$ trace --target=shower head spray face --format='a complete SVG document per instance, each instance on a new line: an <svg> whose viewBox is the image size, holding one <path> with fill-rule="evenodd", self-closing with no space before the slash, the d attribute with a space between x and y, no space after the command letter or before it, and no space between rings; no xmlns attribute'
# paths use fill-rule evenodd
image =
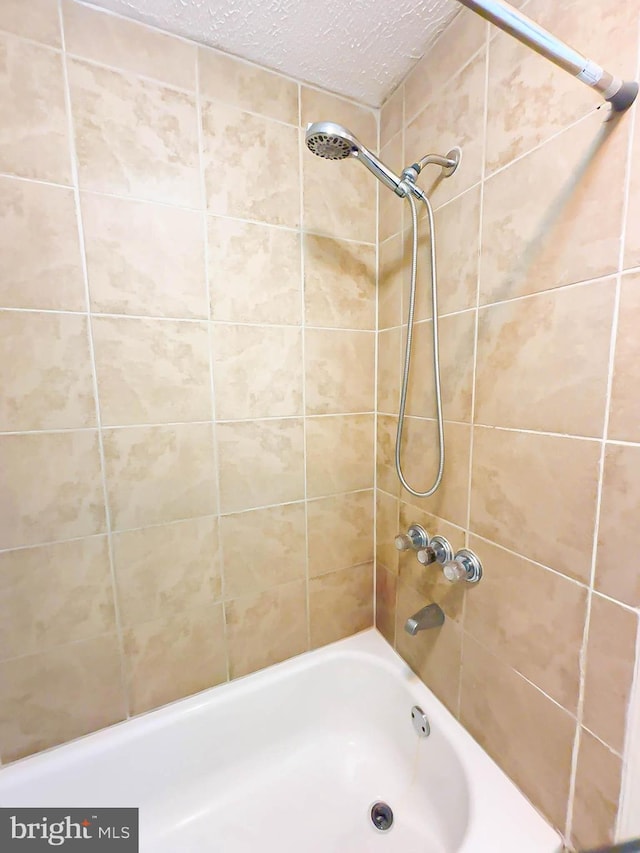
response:
<svg viewBox="0 0 640 853"><path fill-rule="evenodd" d="M328 160L341 160L353 157L361 162L380 180L388 187L401 196L406 195L406 188L401 187L402 179L394 173L363 145L358 140L353 134L341 125L326 121L307 125L305 140L308 148L315 155Z"/></svg>

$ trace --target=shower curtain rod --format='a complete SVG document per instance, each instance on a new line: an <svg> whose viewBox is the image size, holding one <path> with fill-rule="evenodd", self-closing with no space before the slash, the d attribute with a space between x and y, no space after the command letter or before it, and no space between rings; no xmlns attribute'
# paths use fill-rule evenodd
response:
<svg viewBox="0 0 640 853"><path fill-rule="evenodd" d="M615 111L625 111L634 101L638 92L638 83L634 81L624 81L608 72L596 63L585 57L506 2L499 0L458 0L464 5L554 63L600 93L606 101L610 102Z"/></svg>

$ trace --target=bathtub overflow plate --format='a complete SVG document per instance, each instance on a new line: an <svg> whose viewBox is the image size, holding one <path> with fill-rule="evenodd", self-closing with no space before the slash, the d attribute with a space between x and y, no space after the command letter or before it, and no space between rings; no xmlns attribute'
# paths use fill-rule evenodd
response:
<svg viewBox="0 0 640 853"><path fill-rule="evenodd" d="M381 832L385 832L392 828L394 818L392 810L389 805L382 801L377 801L372 806L370 812L371 821L376 829Z"/></svg>
<svg viewBox="0 0 640 853"><path fill-rule="evenodd" d="M412 723L418 737L425 738L429 736L430 732L430 725L426 716L426 715L418 705L412 707L411 712Z"/></svg>

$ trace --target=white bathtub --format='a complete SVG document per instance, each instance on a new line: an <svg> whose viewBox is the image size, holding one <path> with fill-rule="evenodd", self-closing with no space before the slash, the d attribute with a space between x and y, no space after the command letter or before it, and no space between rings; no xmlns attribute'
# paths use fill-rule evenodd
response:
<svg viewBox="0 0 640 853"><path fill-rule="evenodd" d="M19 762L0 770L0 806L62 807L139 806L142 853L271 853L385 853L557 853L561 848L559 837L491 760L373 629L335 644ZM394 811L394 825L384 834L373 827L369 815L373 801L385 800ZM409 711L417 703L430 719L431 735L425 739L416 737Z"/></svg>

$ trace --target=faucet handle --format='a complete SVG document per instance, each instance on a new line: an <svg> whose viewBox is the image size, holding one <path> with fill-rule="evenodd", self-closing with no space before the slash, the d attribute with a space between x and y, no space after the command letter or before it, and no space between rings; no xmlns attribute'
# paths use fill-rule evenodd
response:
<svg viewBox="0 0 640 853"><path fill-rule="evenodd" d="M437 562L441 564L445 564L453 559L453 550L448 540L444 537L437 535L432 537L427 548L419 550L416 556L419 562L424 565L429 565L432 563Z"/></svg>
<svg viewBox="0 0 640 853"><path fill-rule="evenodd" d="M443 566L443 572L446 579L452 583L464 582L469 583L476 583L480 581L483 572L481 562L474 552L467 549L462 549L457 552L453 558L445 562Z"/></svg>
<svg viewBox="0 0 640 853"><path fill-rule="evenodd" d="M397 550L402 551L414 550L418 551L427 547L429 543L429 538L428 534L421 525L414 523L409 526L407 533L399 533L395 538L394 543Z"/></svg>

